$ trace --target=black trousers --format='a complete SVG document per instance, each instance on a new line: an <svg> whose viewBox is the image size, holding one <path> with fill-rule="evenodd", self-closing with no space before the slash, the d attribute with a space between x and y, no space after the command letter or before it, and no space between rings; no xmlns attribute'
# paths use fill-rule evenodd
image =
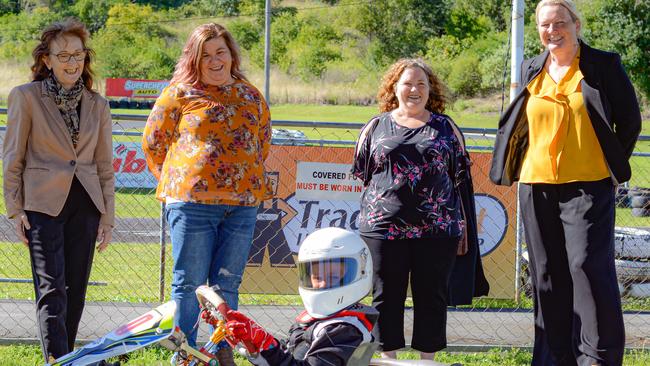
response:
<svg viewBox="0 0 650 366"><path fill-rule="evenodd" d="M85 296L93 258L94 246L100 219L100 214L83 187L75 177L63 209L59 215L54 217L39 212L25 211L32 228L27 231L35 292L37 322L42 349L46 360L50 355L57 358L73 350L78 328L85 302Z"/></svg>
<svg viewBox="0 0 650 366"><path fill-rule="evenodd" d="M410 279L414 316L411 347L422 352L436 352L446 347L446 325L447 317L448 285L457 250L459 239L423 239L385 240L363 237L370 250L373 261L373 305L379 312L378 322L373 331L374 338L380 341L382 351L392 351L405 347L404 328L404 310L410 274Z"/></svg>
<svg viewBox="0 0 650 366"><path fill-rule="evenodd" d="M531 261L530 266L534 289L535 339L532 365L622 365L625 341L624 326L614 261L615 194L611 179L598 181L557 184L520 184L520 200L528 250Z"/></svg>

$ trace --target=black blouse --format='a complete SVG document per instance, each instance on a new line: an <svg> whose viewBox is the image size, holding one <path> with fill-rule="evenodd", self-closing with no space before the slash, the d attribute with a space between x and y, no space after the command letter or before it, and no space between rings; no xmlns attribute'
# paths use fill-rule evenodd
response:
<svg viewBox="0 0 650 366"><path fill-rule="evenodd" d="M407 128L396 123L389 112L375 118L365 125L356 148L352 172L358 178L364 180L365 189L361 199L359 219L359 230L362 235L369 237L389 240L419 238L455 238L461 236L464 224L460 199L456 190L462 171L463 149L452 129L450 116L432 113L430 120L423 126L416 128Z"/></svg>

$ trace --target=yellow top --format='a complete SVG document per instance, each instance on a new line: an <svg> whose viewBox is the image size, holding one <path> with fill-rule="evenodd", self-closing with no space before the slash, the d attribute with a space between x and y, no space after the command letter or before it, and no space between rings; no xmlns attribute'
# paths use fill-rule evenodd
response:
<svg viewBox="0 0 650 366"><path fill-rule="evenodd" d="M585 107L580 82L584 78L579 68L579 53L575 58L566 74L558 84L554 81L545 69L526 86L530 94L526 108L529 130L529 146L523 161L519 180L523 183L547 183L556 184L580 181L597 181L611 176L605 158Z"/></svg>

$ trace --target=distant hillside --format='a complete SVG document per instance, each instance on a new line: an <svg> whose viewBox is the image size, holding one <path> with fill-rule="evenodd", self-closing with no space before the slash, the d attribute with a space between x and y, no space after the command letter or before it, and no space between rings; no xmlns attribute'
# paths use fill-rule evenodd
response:
<svg viewBox="0 0 650 366"><path fill-rule="evenodd" d="M501 89L504 79L504 69L509 72L509 43L510 1L498 0L283 0L274 0L272 14L272 101L282 103L302 102L340 104L366 104L373 101L380 78L387 66L400 57L422 56L431 64L446 84L452 97L463 98L492 94ZM195 26L209 21L225 24L239 42L244 56L244 66L254 83L263 87L264 33L264 0L31 0L27 1L0 1L0 101L13 86L28 80L31 51L42 28L53 21L73 15L83 21L92 32L92 46L97 53L96 68L99 78L120 77L168 79L188 35ZM577 0L584 17L584 38L594 46L619 52L637 89L647 97L650 90L650 2L631 0ZM530 57L540 51L533 13L536 1L526 0L525 54ZM611 24L616 24L616 32L611 32Z"/></svg>

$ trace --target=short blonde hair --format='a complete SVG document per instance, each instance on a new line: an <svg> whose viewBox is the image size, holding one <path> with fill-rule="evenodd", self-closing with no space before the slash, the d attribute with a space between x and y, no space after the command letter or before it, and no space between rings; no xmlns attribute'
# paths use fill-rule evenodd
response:
<svg viewBox="0 0 650 366"><path fill-rule="evenodd" d="M538 25L538 21L539 13L542 7L547 6L559 6L563 7L568 11L571 18L574 23L579 22L581 26L578 34L578 38L581 38L582 29L583 23L582 18L574 2L570 0L540 0L536 7L535 14L535 20Z"/></svg>
<svg viewBox="0 0 650 366"><path fill-rule="evenodd" d="M379 104L379 108L380 112L387 112L396 109L399 105L397 97L395 93L395 86L404 71L408 68L419 68L423 70L426 75L429 82L429 94L426 109L435 113L444 113L446 101L445 91L445 87L425 61L421 59L410 59L400 59L392 65L383 77L377 97Z"/></svg>

